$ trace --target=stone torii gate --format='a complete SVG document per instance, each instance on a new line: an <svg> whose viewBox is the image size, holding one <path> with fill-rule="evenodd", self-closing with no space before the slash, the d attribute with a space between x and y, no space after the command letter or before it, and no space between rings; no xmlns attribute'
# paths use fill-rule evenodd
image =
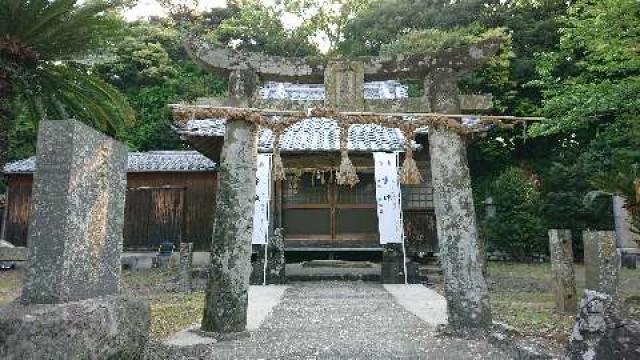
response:
<svg viewBox="0 0 640 360"><path fill-rule="evenodd" d="M496 38L466 47L450 49L434 56L367 57L335 60L281 57L242 52L191 39L185 43L186 50L195 61L210 71L229 76L229 97L216 103L235 108L250 108L301 110L312 108L323 108L338 111L393 111L399 113L435 112L442 114L458 114L463 110L488 109L491 105L490 96L462 96L457 86L458 76L481 65L497 53L500 43ZM252 223L254 207L258 125L240 116L232 116L227 120L220 160L215 222L212 241L210 274L202 327L202 331L220 333L242 332L246 328L251 249ZM450 325L457 329L487 328L492 322L488 290L481 268L481 260L478 248L478 236L464 136L445 127L428 128L436 219ZM308 83L325 82L326 100L300 102L259 99L255 98L260 80L289 81ZM424 97L419 99L385 100L368 100L364 98L364 80L419 79L424 81ZM204 107L192 107L181 119L211 116L211 112L197 115Z"/></svg>

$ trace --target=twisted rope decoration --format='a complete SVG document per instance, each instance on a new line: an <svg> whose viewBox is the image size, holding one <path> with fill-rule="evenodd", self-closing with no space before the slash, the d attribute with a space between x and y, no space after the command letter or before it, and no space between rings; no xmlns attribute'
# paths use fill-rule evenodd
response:
<svg viewBox="0 0 640 360"><path fill-rule="evenodd" d="M405 156L402 166L399 171L400 183L405 184L419 184L422 180L422 176L414 158L414 151L412 146L415 136L415 131L419 128L427 127L431 129L444 129L455 132L461 135L472 135L477 130L487 125L493 125L503 128L512 129L518 124L527 123L523 120L516 120L512 123L506 123L494 118L481 119L474 125L470 126L464 125L455 119L442 114L425 114L418 117L408 119L403 116L365 113L361 114L355 113L347 115L332 109L315 108L308 112L291 112L284 115L263 115L260 109L190 107L183 105L173 107L173 114L175 122L183 124L197 118L226 118L230 120L243 120L271 130L273 135L273 174L276 181L285 180L285 171L280 152L280 144L282 135L287 128L309 117L319 117L336 119L340 131L340 149L341 159L336 178L337 184L353 186L359 182L357 173L348 153L348 139L349 127L353 124L374 124L389 128L399 128L405 140L404 148Z"/></svg>

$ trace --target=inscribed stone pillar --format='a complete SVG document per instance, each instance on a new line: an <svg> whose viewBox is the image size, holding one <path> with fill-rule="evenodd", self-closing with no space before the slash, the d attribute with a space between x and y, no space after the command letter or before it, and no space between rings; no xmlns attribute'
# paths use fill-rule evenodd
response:
<svg viewBox="0 0 640 360"><path fill-rule="evenodd" d="M192 265L193 263L193 243L184 243L184 242L180 244L180 262L179 267L181 283L183 291L191 292L193 287Z"/></svg>
<svg viewBox="0 0 640 360"><path fill-rule="evenodd" d="M616 247L616 239L615 232L611 231L584 231L583 233L586 288L592 290L617 298L619 259Z"/></svg>
<svg viewBox="0 0 640 360"><path fill-rule="evenodd" d="M238 119L227 121L218 175L218 190L211 250L211 260L202 327L202 331L222 333L240 332L246 329L249 284L251 269L251 247L256 189L257 151L257 125ZM257 78L255 74L250 72L235 72L230 75L229 88L231 101L235 106L250 105L251 95L255 93Z"/></svg>
<svg viewBox="0 0 640 360"><path fill-rule="evenodd" d="M326 67L324 76L326 105L330 108L334 108L346 111L361 111L364 107L364 66L361 62L353 61L336 61L334 62L329 62Z"/></svg>
<svg viewBox="0 0 640 360"><path fill-rule="evenodd" d="M126 184L127 150L124 145L75 120L45 121L40 123L37 147L37 168L34 174L32 209L28 235L29 259L21 300L23 304L54 304L82 300L95 297L118 294L119 288L120 265Z"/></svg>
<svg viewBox="0 0 640 360"><path fill-rule="evenodd" d="M478 245L478 235L465 142L462 136L449 130L429 128L429 140L436 220L440 255L443 271L449 323L454 328L460 329L469 328L485 328L490 326L492 322L488 289L482 270L482 262ZM434 111L444 113L455 113L459 110L457 102L457 88L454 73L444 71L432 74L431 79L437 79L439 83L431 85L429 92Z"/></svg>
<svg viewBox="0 0 640 360"><path fill-rule="evenodd" d="M568 313L575 313L577 309L576 284L573 262L572 239L571 230L563 230L551 229L549 232L549 239L551 260L556 309L561 312Z"/></svg>

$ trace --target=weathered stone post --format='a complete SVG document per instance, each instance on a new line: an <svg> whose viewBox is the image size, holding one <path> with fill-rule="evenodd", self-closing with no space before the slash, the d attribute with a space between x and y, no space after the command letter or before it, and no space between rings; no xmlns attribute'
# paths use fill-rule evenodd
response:
<svg viewBox="0 0 640 360"><path fill-rule="evenodd" d="M126 183L127 150L125 146L75 120L45 121L40 123L37 148L37 168L34 175L32 212L28 238L30 253L22 291L21 303L15 302L0 309L0 359L40 359L49 358L82 359L139 358L148 339L149 321L149 307L144 301L119 297L120 264Z"/></svg>
<svg viewBox="0 0 640 360"><path fill-rule="evenodd" d="M617 242L617 247L622 251L622 266L635 269L637 266L637 258L640 257L640 236L632 231L633 228L631 215L626 206L626 198L619 196L613 196L613 209Z"/></svg>
<svg viewBox="0 0 640 360"><path fill-rule="evenodd" d="M566 313L575 313L577 309L576 284L573 262L572 237L570 230L563 230L551 229L549 232L549 238L551 262L553 275L553 281L555 297L556 310Z"/></svg>
<svg viewBox="0 0 640 360"><path fill-rule="evenodd" d="M226 125L224 145L221 154L221 161L218 174L218 190L211 250L211 262L202 323L202 330L207 332L224 333L241 332L246 329L249 284L251 269L251 247L256 186L257 154L257 125L238 119L230 119ZM250 71L233 71L229 79L229 93L234 106L246 106L254 93L258 77Z"/></svg>
<svg viewBox="0 0 640 360"><path fill-rule="evenodd" d="M179 267L182 290L187 292L191 292L193 288L193 278L192 274L193 254L193 243L184 243L184 242L180 244L180 262Z"/></svg>
<svg viewBox="0 0 640 360"><path fill-rule="evenodd" d="M478 233L465 142L462 136L447 129L429 128L429 140L436 220L448 313L448 321L451 326L458 329L473 328L488 328L492 322L488 289L482 270L482 265L478 245ZM430 87L424 91L429 93L434 111L445 113L455 113L458 109L456 80L454 74L447 71L431 74L430 81L426 81L425 85Z"/></svg>
<svg viewBox="0 0 640 360"><path fill-rule="evenodd" d="M618 282L619 257L616 247L616 236L614 231L587 231L583 232L585 270L586 284L586 288L592 290L609 295L617 300Z"/></svg>

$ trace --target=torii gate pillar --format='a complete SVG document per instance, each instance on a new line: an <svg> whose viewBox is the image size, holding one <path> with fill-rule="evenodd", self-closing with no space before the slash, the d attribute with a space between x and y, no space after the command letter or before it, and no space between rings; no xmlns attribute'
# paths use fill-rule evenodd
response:
<svg viewBox="0 0 640 360"><path fill-rule="evenodd" d="M257 138L258 131L256 125L239 119L231 120L226 122L225 138L218 170L218 184L215 219L212 238L211 257L203 320L201 329L206 332L223 333L241 332L246 330L248 301L248 293L251 268L251 247L256 186ZM249 70L232 71L229 77L229 100L235 107L249 106L257 85L257 75Z"/></svg>
<svg viewBox="0 0 640 360"><path fill-rule="evenodd" d="M443 270L445 295L447 301L448 321L453 329L488 328L492 321L488 290L482 271L482 265L478 245L478 235L465 142L462 136L446 129L435 129L429 128L429 140L436 221L439 244L440 258ZM425 91L435 112L446 113L458 113L459 109L457 84L454 73L444 70L433 71L425 82Z"/></svg>

